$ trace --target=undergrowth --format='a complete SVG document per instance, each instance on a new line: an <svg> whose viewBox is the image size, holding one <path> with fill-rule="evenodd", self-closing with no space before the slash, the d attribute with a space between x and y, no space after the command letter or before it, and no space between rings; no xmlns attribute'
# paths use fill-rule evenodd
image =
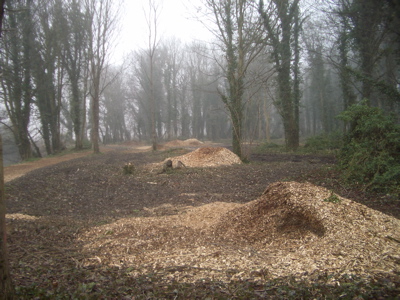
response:
<svg viewBox="0 0 400 300"><path fill-rule="evenodd" d="M381 109L368 106L364 104L358 104L351 107L340 115L339 118L350 123L352 128L345 137L345 141L338 157L344 180L350 183L362 186L364 190L400 194L400 127L395 121L393 117L385 115Z"/></svg>

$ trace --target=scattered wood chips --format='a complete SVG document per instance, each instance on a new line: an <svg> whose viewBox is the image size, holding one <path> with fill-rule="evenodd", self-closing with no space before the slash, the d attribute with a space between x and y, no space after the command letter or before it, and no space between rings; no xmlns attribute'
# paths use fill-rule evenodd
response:
<svg viewBox="0 0 400 300"><path fill-rule="evenodd" d="M101 263L119 267L132 267L132 277L153 272L163 275L166 281L175 280L182 282L192 282L202 279L229 281L234 280L262 280L284 276L294 275L303 278L311 275L316 272L325 272L329 274L355 274L391 273L400 271L400 221L394 218L347 199L332 194L329 190L309 184L303 184L295 182L280 182L270 185L260 198L246 204L240 204L217 202L199 207L177 207L177 214L172 216L121 219L114 223L92 228L78 238L84 245L85 250L93 255L82 262L85 266ZM333 284L336 277L332 277Z"/></svg>
<svg viewBox="0 0 400 300"><path fill-rule="evenodd" d="M33 216L32 216L25 214L17 213L13 213L15 214L6 214L6 219L11 220L36 220L40 218Z"/></svg>

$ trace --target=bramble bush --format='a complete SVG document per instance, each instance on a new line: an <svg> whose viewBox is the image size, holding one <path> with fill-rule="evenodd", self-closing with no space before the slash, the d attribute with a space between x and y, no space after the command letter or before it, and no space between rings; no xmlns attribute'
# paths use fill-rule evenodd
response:
<svg viewBox="0 0 400 300"><path fill-rule="evenodd" d="M346 111L339 115L339 118L351 124L351 129L348 134L344 137L344 144L340 151L338 156L340 167L343 172L344 179L349 182L363 185L365 190L400 194L400 127L392 116L385 115L381 109L374 107L369 107L363 103L352 106Z"/></svg>

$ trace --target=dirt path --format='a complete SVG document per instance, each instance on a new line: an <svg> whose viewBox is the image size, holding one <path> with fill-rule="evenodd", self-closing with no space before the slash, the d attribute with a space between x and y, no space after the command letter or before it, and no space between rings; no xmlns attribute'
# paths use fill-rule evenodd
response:
<svg viewBox="0 0 400 300"><path fill-rule="evenodd" d="M64 156L47 157L34 161L8 166L4 168L4 179L6 183L21 176L33 170L41 168L59 163L65 161L86 156L93 152L90 150L79 152L63 155Z"/></svg>
<svg viewBox="0 0 400 300"><path fill-rule="evenodd" d="M87 156L93 153L92 150L86 150L84 151L67 154L60 156L45 157L35 161L22 163L8 166L4 168L4 180L6 183L17 178L22 176L31 171L56 164L62 162ZM126 151L134 153L148 151L150 147L146 146L129 147L117 145L110 145L101 147L101 152L104 153L117 150Z"/></svg>

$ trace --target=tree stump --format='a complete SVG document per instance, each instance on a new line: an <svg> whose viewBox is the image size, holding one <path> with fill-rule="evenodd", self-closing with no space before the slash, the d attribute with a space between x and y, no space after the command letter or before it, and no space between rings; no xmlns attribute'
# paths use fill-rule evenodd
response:
<svg viewBox="0 0 400 300"><path fill-rule="evenodd" d="M126 175L130 175L134 174L135 168L134 164L129 162L130 163L125 164L123 168L123 173Z"/></svg>

